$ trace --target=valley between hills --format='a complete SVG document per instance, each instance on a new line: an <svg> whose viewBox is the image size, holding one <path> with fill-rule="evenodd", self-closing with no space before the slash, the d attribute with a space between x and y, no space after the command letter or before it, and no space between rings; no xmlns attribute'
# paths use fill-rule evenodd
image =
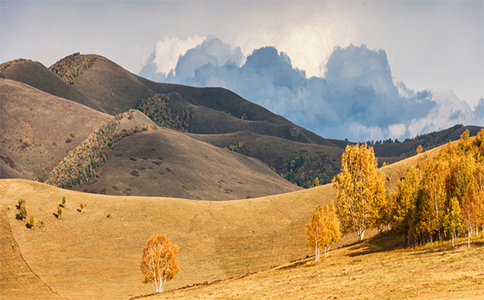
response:
<svg viewBox="0 0 484 300"><path fill-rule="evenodd" d="M427 298L449 299L458 298L478 299L483 297L484 267L483 236L476 237L470 250L462 246L453 251L446 242L413 250L399 248L397 241L383 238L374 232L364 241L358 242L354 234L345 235L335 246L329 257L317 265L310 262L312 253L306 246L304 228L315 206L332 202L335 198L331 180L339 171L341 154L350 141L325 139L227 90L219 88L200 88L152 82L129 72L106 58L96 55L72 54L48 68L37 62L22 59L0 65L1 114L0 139L0 161L1 299L126 299L152 294L152 286L141 284L139 267L143 247L150 236L164 233L180 247L179 257L181 272L166 285L166 292L146 299L317 299L335 297L339 299L370 298L380 299ZM482 127L457 125L446 130L427 134L404 142L389 141L372 144L385 177L387 189L395 189L397 183L422 155L436 156L440 145L457 140L466 129L474 136ZM41 228L29 229L24 221L17 220L17 202L24 198L29 212L45 225ZM64 197L62 219L54 213ZM415 150L420 144L426 152L415 156ZM321 182L321 186L311 187L315 178ZM409 267L415 276L407 278Z"/></svg>

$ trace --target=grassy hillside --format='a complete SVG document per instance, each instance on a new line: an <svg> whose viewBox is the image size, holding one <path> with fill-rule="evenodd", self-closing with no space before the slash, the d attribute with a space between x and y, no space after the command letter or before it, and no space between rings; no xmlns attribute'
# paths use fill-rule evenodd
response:
<svg viewBox="0 0 484 300"><path fill-rule="evenodd" d="M222 148L226 148L232 151L253 157L265 163L284 178L288 180L299 184L304 187L308 187L312 186L313 181L317 176L321 184L330 183L333 176L340 171L340 160L343 149L336 147L294 142L289 140L271 136L261 135L246 131L232 133L212 135L196 134L190 135L194 138L205 141Z"/></svg>
<svg viewBox="0 0 484 300"><path fill-rule="evenodd" d="M100 56L94 55L95 60L92 65L81 74L77 76L73 86L84 95L88 97L110 114L115 115L136 108L141 99L144 99L154 95L154 92L139 81L137 76L129 72L106 58Z"/></svg>
<svg viewBox="0 0 484 300"><path fill-rule="evenodd" d="M12 234L27 264L52 290L69 299L122 299L151 292L151 286L141 284L139 266L143 247L150 235L164 233L181 248L179 256L181 271L174 281L167 283L167 290L195 283L227 278L276 266L310 254L305 246L304 225L315 206L320 203L327 203L333 193L327 186L285 194L254 199L218 202L149 197L121 197L87 194L64 190L36 182L17 180L2 180L0 204L6 211ZM16 220L16 204L20 198L26 200L28 212L46 223L45 228L30 230L25 225L25 221ZM62 197L66 197L66 206L60 220L53 215L61 201ZM87 205L84 213L77 211L81 202ZM2 293L9 294L14 287L2 287ZM9 276L16 277L16 272L9 270ZM12 246L1 244L8 248Z"/></svg>
<svg viewBox="0 0 484 300"><path fill-rule="evenodd" d="M465 241L461 241L461 245L454 249L447 243L422 248L407 250L399 249L393 250L394 241L387 242L392 236L375 237L364 241L351 244L331 252L329 257L314 265L312 258L289 264L267 271L240 278L227 280L209 285L192 287L141 298L142 299L240 299L392 299L482 299L484 295L484 275L482 271L484 267L484 234L478 239L474 239L474 245L470 250L466 249Z"/></svg>
<svg viewBox="0 0 484 300"><path fill-rule="evenodd" d="M41 91L23 83L6 79L0 79L0 86L1 91L0 96L1 103L0 112L0 154L10 159L13 164L13 168L4 163L0 164L1 178L15 177L35 179L45 179L51 170L63 159L67 152L75 148L105 121L113 117L72 101L63 99Z"/></svg>
<svg viewBox="0 0 484 300"><path fill-rule="evenodd" d="M51 290L68 299L124 299L153 292L151 286L141 284L139 267L143 247L149 236L164 233L181 248L179 256L181 271L174 280L167 283L167 290L197 283L210 282L286 264L311 254L305 244L304 226L317 205L329 203L334 197L332 186L328 185L290 193L251 199L216 202L153 197L110 196L81 193L57 188L36 182L10 179L0 181L0 203L11 229L11 234L4 235L7 241L15 241L22 256L32 272L27 271L25 276L38 276ZM297 296L310 279L318 280L318 289L328 285L343 295L344 278L358 284L352 298L367 292L373 286L376 294L379 280L389 274L399 279L409 272L406 264L396 265L398 261L407 261L412 270L421 272L433 266L411 258L420 257L418 253L382 252L377 245L365 243L331 252L329 259L316 266L300 267L294 275L288 272L291 268L282 269L248 277L230 287L211 286L206 290L187 290L187 294L163 294L184 298L218 296L228 298L248 292L243 286L251 287L261 278L260 289L256 288L246 298L268 295L276 298ZM454 261L459 268L453 279L479 284L481 279L474 272L464 273L462 267L472 262L468 256L458 260L440 255L445 262ZM25 199L29 215L45 222L45 228L28 229L25 221L16 220L18 199ZM384 168L390 186L394 185L404 171L415 162L415 157ZM20 278L12 267L3 267L6 282L17 282ZM349 234L342 238L336 248L355 242L356 234ZM16 284L2 286L2 296L16 294ZM59 220L54 215L64 196L67 203ZM433 280L440 276L428 273L418 278ZM341 274L326 282L324 270L328 270L328 274ZM26 298L36 298L33 290L25 288ZM386 281L384 287L390 291L397 281ZM2 243L2 253L13 250L9 244ZM77 210L80 203L87 205L83 213ZM369 274L369 284L364 284L364 273ZM1 233L7 232L7 223L3 222ZM313 293L315 286L309 283L307 291ZM14 264L23 264L17 254ZM231 293L216 294L227 288ZM434 266L430 269L439 273L441 269ZM367 256L374 251L379 256ZM471 270L481 267L479 265L473 265ZM402 291L408 292L409 284ZM435 155L430 152L420 155ZM445 285L449 281L438 281Z"/></svg>
<svg viewBox="0 0 484 300"><path fill-rule="evenodd" d="M299 188L280 177L260 161L204 143L189 137L182 133L164 128L157 130L143 132L124 138L115 144L108 150L106 163L101 166L99 172L102 176L81 186L75 186L74 189L84 191L114 195L133 195L179 197L190 199L213 200L243 199L282 193L298 190Z"/></svg>

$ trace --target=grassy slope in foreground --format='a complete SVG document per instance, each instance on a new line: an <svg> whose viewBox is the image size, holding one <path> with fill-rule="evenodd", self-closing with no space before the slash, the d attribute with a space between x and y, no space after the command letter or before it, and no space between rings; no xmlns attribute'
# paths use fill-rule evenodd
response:
<svg viewBox="0 0 484 300"><path fill-rule="evenodd" d="M284 264L312 253L306 248L304 228L310 215L318 204L327 204L335 197L331 184L296 192L252 199L220 202L151 197L130 197L95 195L64 190L36 182L14 179L0 181L0 205L6 212L13 238L18 244L22 255L29 267L55 292L70 299L124 299L153 292L151 286L141 284L139 267L143 247L150 235L164 233L181 248L179 256L181 271L174 280L167 283L166 289L172 289L192 284L237 276ZM29 213L46 222L45 229L26 229L26 222L15 219L17 201L22 198L26 200ZM415 163L415 157L384 168L390 187L394 185L408 167ZM2 266L2 282L16 281L21 275L15 267ZM60 221L52 215L65 195L68 209L64 209ZM1 296L7 298L18 292L15 285L2 285ZM27 286L23 291L26 299L35 299L38 291ZM77 212L80 202L87 204L86 213ZM2 253L11 250L11 245L2 243ZM340 245L356 235L349 234L341 240ZM2 222L2 234L6 230ZM106 218L109 213L113 218Z"/></svg>
<svg viewBox="0 0 484 300"><path fill-rule="evenodd" d="M52 290L69 299L123 299L152 292L151 286L141 284L139 267L143 247L150 235L165 233L175 243L180 246L179 256L181 271L174 280L168 282L166 288L171 289L195 283L232 277L277 266L310 254L305 245L304 226L315 206L321 203L328 203L333 196L331 185L285 194L252 199L219 202L150 197L121 197L86 194L57 188L35 182L11 179L1 181L0 205L6 211L13 235L26 262ZM26 222L15 219L17 201L22 198L26 200L29 213L46 222L45 229L26 229ZM60 221L53 214L65 195L68 209L64 209ZM12 293L12 286L2 286L2 294L6 297ZM34 298L35 292L27 288L24 292L27 298ZM80 202L87 204L85 213L77 212ZM6 274L17 277L17 270L6 270ZM12 246L2 244L3 249Z"/></svg>
<svg viewBox="0 0 484 300"><path fill-rule="evenodd" d="M484 293L484 241L482 233L479 240L475 240L472 248L468 250L465 237L455 251L448 242L415 250L390 250L385 247L391 235L379 236L332 251L329 257L315 265L311 259L251 275L243 278L227 280L206 286L197 286L142 298L147 300L164 299L240 299L400 299L484 299Z"/></svg>

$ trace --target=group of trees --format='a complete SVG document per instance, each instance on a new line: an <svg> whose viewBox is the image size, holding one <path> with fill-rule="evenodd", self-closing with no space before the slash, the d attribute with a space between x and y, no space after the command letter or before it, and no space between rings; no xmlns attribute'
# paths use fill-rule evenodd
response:
<svg viewBox="0 0 484 300"><path fill-rule="evenodd" d="M169 98L164 94L157 94L153 96L145 99L142 99L137 107L138 110L142 112L152 120L159 126L168 128L184 132L188 132L189 122L192 117L190 111L185 109L179 112L172 107L169 103Z"/></svg>
<svg viewBox="0 0 484 300"><path fill-rule="evenodd" d="M132 135L138 132L154 129L151 125L145 126L139 126L128 129L119 130L119 121L123 114L119 114L115 119L109 121L101 126L97 131L93 133L80 145L73 150L52 170L47 179L46 183L63 188L86 182L91 178L100 175L98 168L106 161L108 149L117 141L127 136Z"/></svg>
<svg viewBox="0 0 484 300"><path fill-rule="evenodd" d="M309 157L302 153L300 153L284 161L275 161L277 162L270 166L285 179L302 187L307 188L314 186L315 177L322 184L329 183L336 173L333 168L333 164L326 156L322 155Z"/></svg>
<svg viewBox="0 0 484 300"><path fill-rule="evenodd" d="M96 57L92 55L81 55L77 52L62 59L56 62L56 63L49 67L50 70L64 81L70 84L74 84L75 79L86 70L91 67L94 62Z"/></svg>
<svg viewBox="0 0 484 300"><path fill-rule="evenodd" d="M404 177L397 184L397 189L393 193L385 188L383 175L377 168L377 162L373 149L365 144L352 146L348 145L341 159L341 172L333 178L333 182L336 198L336 211L332 203L326 207L318 206L306 227L307 245L315 251L316 262L318 261L320 249L325 249L326 256L328 248L341 236L340 229L344 233L355 231L361 241L364 237L365 230L369 228L377 228L381 231L391 229L402 236L407 245L423 244L438 239L451 238L453 247L455 238L462 233L467 234L469 247L471 234L478 234L480 227L484 232L484 128L471 140L468 130L463 133L457 145L450 143L441 150L436 157L426 156L419 158L417 165L409 169ZM423 151L420 146L417 152Z"/></svg>
<svg viewBox="0 0 484 300"><path fill-rule="evenodd" d="M407 244L421 244L432 241L437 237L441 240L449 235L453 244L456 236L461 233L466 233L470 244L470 235L478 233L480 226L484 231L484 130L481 130L474 139L469 138L468 130L463 133L458 145L447 144L435 158L426 157L418 161L417 166L410 168L407 172L404 179L398 182L397 189L394 194L391 212L393 217L392 224L394 230L403 236Z"/></svg>

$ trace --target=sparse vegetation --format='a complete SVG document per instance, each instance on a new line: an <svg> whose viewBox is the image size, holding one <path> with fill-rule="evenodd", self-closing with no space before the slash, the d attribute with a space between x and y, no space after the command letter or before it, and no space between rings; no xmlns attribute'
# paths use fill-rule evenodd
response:
<svg viewBox="0 0 484 300"><path fill-rule="evenodd" d="M16 63L26 61L32 61L29 59L17 59L10 61L0 64L0 78L4 78L5 77L3 73L7 68Z"/></svg>
<svg viewBox="0 0 484 300"><path fill-rule="evenodd" d="M151 97L141 100L137 108L138 110L142 112L151 119L159 126L168 128L184 132L188 132L189 122L191 117L191 113L186 109L179 112L169 105L169 99L166 95L162 94L158 94Z"/></svg>
<svg viewBox="0 0 484 300"><path fill-rule="evenodd" d="M56 215L57 219L60 219L62 214L62 209L60 205L57 207L57 213Z"/></svg>
<svg viewBox="0 0 484 300"><path fill-rule="evenodd" d="M89 55L81 55L77 52L62 59L58 61L49 68L51 71L64 81L70 84L74 84L76 78L92 66L96 58L95 56Z"/></svg>
<svg viewBox="0 0 484 300"><path fill-rule="evenodd" d="M41 229L45 228L46 225L44 220L40 220L37 224L37 226L40 230Z"/></svg>
<svg viewBox="0 0 484 300"><path fill-rule="evenodd" d="M159 293L163 291L166 281L174 278L180 270L176 256L178 255L179 247L171 242L163 233L162 235L152 236L148 239L147 243L143 250L143 255L140 267L142 274L141 281L144 283L152 283L156 293Z"/></svg>
<svg viewBox="0 0 484 300"><path fill-rule="evenodd" d="M315 178L318 178L319 184L325 184L331 182L331 180L337 173L333 167L333 162L327 160L325 156L321 155L318 157L314 157L311 159L302 153L299 153L298 155L286 160L284 163L277 162L271 166L272 168L285 179L302 187L309 188L313 186Z"/></svg>
<svg viewBox="0 0 484 300"><path fill-rule="evenodd" d="M102 125L98 130L93 133L80 145L73 150L64 158L62 162L53 169L47 178L46 183L64 188L77 184L81 184L93 177L101 175L97 170L107 158L107 150L117 141L125 137L136 133L142 131L154 129L151 125L140 127L140 126L126 130L119 131L119 121L122 117L122 113L113 119Z"/></svg>
<svg viewBox="0 0 484 300"><path fill-rule="evenodd" d="M18 202L19 215L18 213L17 218L20 220L25 220L23 219L27 218L28 214L26 203L27 202L23 199L20 199Z"/></svg>
<svg viewBox="0 0 484 300"><path fill-rule="evenodd" d="M35 217L32 215L30 215L30 218L28 224L30 229L34 229L36 221Z"/></svg>

